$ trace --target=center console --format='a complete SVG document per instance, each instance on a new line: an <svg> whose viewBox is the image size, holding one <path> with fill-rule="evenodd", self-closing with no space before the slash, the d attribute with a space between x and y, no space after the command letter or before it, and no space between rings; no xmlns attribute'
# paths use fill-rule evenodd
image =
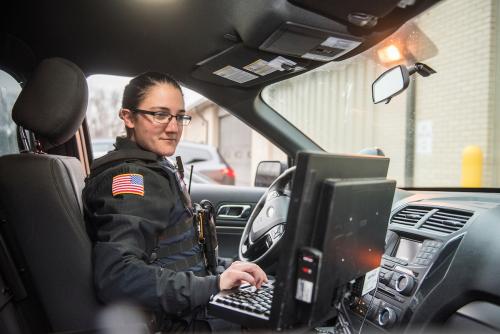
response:
<svg viewBox="0 0 500 334"><path fill-rule="evenodd" d="M355 297L350 310L381 328L388 329L395 327L412 313L407 312L415 301L413 297L429 269L436 259L443 247L443 241L432 239L420 239L415 236L402 236L393 233L393 241L382 258L376 289L361 297Z"/></svg>

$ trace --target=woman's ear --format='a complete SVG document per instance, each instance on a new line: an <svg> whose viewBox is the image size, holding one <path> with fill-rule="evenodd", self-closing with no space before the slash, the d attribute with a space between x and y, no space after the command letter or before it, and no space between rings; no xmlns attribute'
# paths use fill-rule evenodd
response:
<svg viewBox="0 0 500 334"><path fill-rule="evenodd" d="M134 128L135 126L135 121L133 113L128 109L122 108L119 112L119 116L123 121L126 127L129 128Z"/></svg>

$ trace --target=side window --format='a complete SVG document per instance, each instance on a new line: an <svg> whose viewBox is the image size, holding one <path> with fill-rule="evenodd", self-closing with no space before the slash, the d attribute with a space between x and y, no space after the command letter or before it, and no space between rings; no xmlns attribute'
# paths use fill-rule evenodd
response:
<svg viewBox="0 0 500 334"><path fill-rule="evenodd" d="M208 149L202 146L204 145L199 143L197 147L192 147L198 144L191 144L185 141L181 141L177 147L176 154L182 156L183 162L188 164L193 163L211 160L213 158Z"/></svg>
<svg viewBox="0 0 500 334"><path fill-rule="evenodd" d="M17 98L21 91L21 86L14 78L4 71L0 70L0 156L19 152L17 141L17 135L16 126L12 119L11 112L12 114L12 108Z"/></svg>
<svg viewBox="0 0 500 334"><path fill-rule="evenodd" d="M216 183L229 185L248 186L253 185L256 169L259 162L263 160L275 160L286 161L286 155L267 140L221 107L197 93L183 87L185 106L188 115L192 116L192 121L183 131L182 140L178 145L174 156L180 155L187 171L193 166L193 182L204 183ZM95 159L114 149L115 136L125 135L123 122L118 117L123 90L131 78L100 75L93 75L88 78L89 88L89 100L87 116L87 121L92 142L92 149Z"/></svg>

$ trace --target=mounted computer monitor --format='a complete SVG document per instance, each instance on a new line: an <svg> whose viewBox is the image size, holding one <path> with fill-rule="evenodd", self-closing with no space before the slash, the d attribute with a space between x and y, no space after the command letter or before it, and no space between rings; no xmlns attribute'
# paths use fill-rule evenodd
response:
<svg viewBox="0 0 500 334"><path fill-rule="evenodd" d="M303 325L308 327L334 315L333 301L338 288L379 265L384 246L384 241L395 185L394 181L386 180L389 159L384 157L357 155L345 155L311 152L302 152L297 155L297 165L292 184L291 198L280 259L278 263L271 319L274 328L284 329ZM320 256L314 286L313 296L297 292L299 273L302 268L298 268L299 253L309 249L318 251ZM302 298L311 302L298 301Z"/></svg>

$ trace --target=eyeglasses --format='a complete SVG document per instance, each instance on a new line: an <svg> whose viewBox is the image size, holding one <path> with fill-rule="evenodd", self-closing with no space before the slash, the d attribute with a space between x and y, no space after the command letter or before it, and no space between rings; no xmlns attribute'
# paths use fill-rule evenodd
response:
<svg viewBox="0 0 500 334"><path fill-rule="evenodd" d="M132 112L137 113L152 115L155 122L163 124L167 124L172 120L170 119L175 118L178 125L187 126L190 122L192 118L191 116L182 114L183 115L171 115L170 113L161 111L156 112L138 109L130 109Z"/></svg>

